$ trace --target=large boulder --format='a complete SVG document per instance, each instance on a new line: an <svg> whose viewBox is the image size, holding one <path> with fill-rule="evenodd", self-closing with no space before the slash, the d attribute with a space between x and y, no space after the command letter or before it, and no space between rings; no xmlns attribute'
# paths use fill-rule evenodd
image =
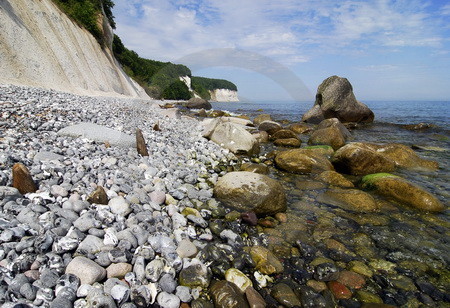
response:
<svg viewBox="0 0 450 308"><path fill-rule="evenodd" d="M272 121L270 121L266 120L259 124L258 129L261 131L265 131L270 135L274 134L275 133L283 128L279 123Z"/></svg>
<svg viewBox="0 0 450 308"><path fill-rule="evenodd" d="M374 150L392 160L393 160L397 167L409 169L418 169L435 170L439 168L439 164L437 162L420 158L413 149L405 145L393 143L380 145L379 144L367 143L366 145L370 148Z"/></svg>
<svg viewBox="0 0 450 308"><path fill-rule="evenodd" d="M391 159L374 150L368 145L364 143L350 143L342 147L336 151L331 161L338 172L354 175L363 175L382 172L391 172L395 170L396 166L395 162Z"/></svg>
<svg viewBox="0 0 450 308"><path fill-rule="evenodd" d="M364 104L356 100L352 86L347 79L337 76L331 76L323 81L317 91L315 105L302 117L302 121L306 122L317 123L324 119L333 118L338 118L342 123L351 122L373 122L374 118L373 112Z"/></svg>
<svg viewBox="0 0 450 308"><path fill-rule="evenodd" d="M242 171L240 172L231 172L220 178L214 188L214 196L228 206L242 212L252 211L259 215L271 215L280 212L286 211L286 197L285 192L281 184L265 175L250 172Z"/></svg>
<svg viewBox="0 0 450 308"><path fill-rule="evenodd" d="M188 108L191 109L200 109L209 110L213 107L212 106L207 100L201 98L197 98L196 97L189 99L189 101L184 105Z"/></svg>
<svg viewBox="0 0 450 308"><path fill-rule="evenodd" d="M351 135L345 126L336 118L331 118L322 121L318 126L316 130L313 132L308 141L308 145L327 145L331 146L335 150L336 150L345 145L346 141Z"/></svg>
<svg viewBox="0 0 450 308"><path fill-rule="evenodd" d="M223 122L216 125L209 138L214 142L236 154L244 154L249 155L258 154L260 149L259 144L255 137L250 133L241 125L230 122Z"/></svg>
<svg viewBox="0 0 450 308"><path fill-rule="evenodd" d="M320 173L324 171L330 170L334 170L332 165L322 150L322 148L318 148L316 149L294 149L281 152L276 155L275 159L275 163L278 168L292 173L306 174L315 173Z"/></svg>
<svg viewBox="0 0 450 308"><path fill-rule="evenodd" d="M419 186L415 185L400 177L385 173L380 173L376 174L365 175L362 180L362 188L366 189L375 190L377 193L401 203L424 211L437 212L443 211L445 207L437 198Z"/></svg>

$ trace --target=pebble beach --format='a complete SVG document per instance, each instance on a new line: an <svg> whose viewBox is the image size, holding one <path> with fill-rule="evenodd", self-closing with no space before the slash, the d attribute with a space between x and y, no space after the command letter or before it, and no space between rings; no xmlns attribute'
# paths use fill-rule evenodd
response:
<svg viewBox="0 0 450 308"><path fill-rule="evenodd" d="M440 170L437 163L423 158L405 145L360 143L365 129L349 131L336 119L324 120L346 134L336 153L331 146L315 145L291 150L311 140L320 125L297 123L283 127L266 114L251 120L231 116L222 111L201 111L203 121L181 106L168 102L120 98L88 97L28 87L0 86L0 103L2 107L0 122L0 304L6 308L33 307L126 307L203 308L224 307L350 307L448 307L450 296L448 292L448 222L446 218L445 185L433 178ZM380 152L396 151L394 157L382 157L382 163L368 165L375 170L361 174L383 172L388 163L393 165L391 171L406 177L387 175L387 180L408 187L406 194L424 196L428 202L416 204L416 208L407 207L360 188L362 176L336 173L330 161L343 149L364 146L379 147ZM32 177L32 192L23 191L12 174L15 168ZM423 183L436 186L440 200L422 188L408 182L416 173ZM252 156L234 154L216 143L225 143L232 148L245 145ZM296 155L314 164L306 171L299 172L294 168L305 168L306 163L283 164ZM267 138L261 144L262 152L254 154L254 136ZM221 131L228 127L236 138L226 142ZM424 211L419 206L429 206L429 200L434 200L432 212ZM143 154L138 135L143 137L147 154ZM215 126L209 140L203 137L211 126ZM247 143L237 138L247 135L253 142ZM374 180L386 177L386 173L378 173ZM235 203L231 208L225 205L227 199Z"/></svg>

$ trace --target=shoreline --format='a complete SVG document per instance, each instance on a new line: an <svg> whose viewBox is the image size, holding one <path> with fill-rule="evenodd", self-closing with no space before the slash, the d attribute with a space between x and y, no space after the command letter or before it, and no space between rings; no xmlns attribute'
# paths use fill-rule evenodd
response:
<svg viewBox="0 0 450 308"><path fill-rule="evenodd" d="M134 99L87 97L27 87L1 86L0 101L8 95L17 101L10 114L7 108L2 114L0 144L0 185L2 195L7 196L8 190L1 186L11 184L10 168L16 162L22 162L29 167L34 179L41 184L42 192L25 197L12 193L1 202L1 230L4 235L0 235L0 265L8 278L0 291L0 301L6 296L39 306L61 301L70 306L62 293L75 301L75 307L85 307L95 301L109 302L109 307L143 300L148 304L158 303L164 307L177 307L184 302L196 307L211 307L210 299L224 296L237 303L273 307L288 297L287 307L301 298L301 304L318 307L337 304L346 307L379 301L396 305L402 301L411 305L419 304L415 295L405 289L414 288L424 294L426 285L409 273L418 263L406 264L393 245L400 243L396 237L392 245L381 240L393 226L386 221L395 217L403 228L417 222L403 219L400 211L390 209L387 216L380 213L360 214L345 213L334 207L326 207L316 201L317 193L326 189L308 176L293 175L273 168L270 175L282 183L291 200L286 215L261 217L257 226L250 226L242 220L240 214L225 208L213 196L212 190L219 177L236 169L240 162L259 161L260 157L238 159L228 151L201 137L202 129L200 120L161 109L154 103L142 105ZM139 156L134 148L127 148L58 135L56 131L80 122L89 122L115 129L134 137L135 128L142 129L150 157ZM61 285L67 281L66 268L81 255L106 270L107 277L98 277L88 286L83 284L61 293ZM285 269L275 274L256 270L250 247L268 247L273 255L267 266L282 263ZM109 201L107 205L85 202L98 185L105 188ZM411 213L438 233L444 232L446 227L424 215ZM389 294L377 295L380 279L387 279L396 286ZM245 294L224 281L244 281L256 293ZM441 263L427 256L431 271L441 276ZM434 286L442 283L433 280L434 291L440 294L439 303L448 302L447 295ZM353 294L352 299L340 298L336 286ZM375 242L389 252L388 257L375 250ZM367 235L367 228L372 228L375 236L372 240ZM388 301L391 295L399 296L398 302ZM27 290L15 287L18 283L29 286ZM57 155L50 160L44 159L50 152ZM395 226L393 234L405 231ZM402 243L408 247L415 244L408 241ZM117 271L118 263L123 267L122 272ZM392 270L394 264L403 271ZM161 131L152 129L157 123ZM409 257L407 249L402 254ZM423 255L413 257L423 260Z"/></svg>

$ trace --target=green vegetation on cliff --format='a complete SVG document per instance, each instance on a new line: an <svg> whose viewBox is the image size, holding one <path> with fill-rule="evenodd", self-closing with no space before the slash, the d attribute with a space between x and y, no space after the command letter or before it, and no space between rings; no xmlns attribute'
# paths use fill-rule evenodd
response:
<svg viewBox="0 0 450 308"><path fill-rule="evenodd" d="M115 29L115 23L112 11L114 4L113 0L53 0L63 12L80 25L89 31L99 42L103 47L104 43L103 32L100 26L99 20L102 21L102 8L112 28Z"/></svg>
<svg viewBox="0 0 450 308"><path fill-rule="evenodd" d="M182 76L191 76L191 72L189 68L183 65L175 64L168 62L163 62L142 58L135 52L126 48L123 44L119 37L115 34L113 42L113 51L116 58L122 65L126 73L140 84L152 98L179 99L189 99L191 95L187 86L178 78Z"/></svg>
<svg viewBox="0 0 450 308"><path fill-rule="evenodd" d="M222 89L227 89L235 91L237 91L237 86L233 83L229 81L221 79L214 79L202 77L192 77L192 86L195 91L195 87L201 87L207 90Z"/></svg>
<svg viewBox="0 0 450 308"><path fill-rule="evenodd" d="M113 46L113 52L115 57L123 67L124 71L144 88L148 95L154 98L175 99L189 99L192 95L185 83L180 80L180 77L185 76L191 77L191 72L189 68L183 65L146 59L139 56L135 51L127 49L117 35L114 35ZM115 3L111 0L53 0L60 8L67 15L79 25L85 28L95 37L102 47L106 45L102 26L103 12L108 19L112 28L115 29L115 23L112 11ZM220 88L233 90L237 90L237 86L228 81L220 79L214 79L199 77L192 77L192 89L203 98L210 99L210 95L209 90Z"/></svg>

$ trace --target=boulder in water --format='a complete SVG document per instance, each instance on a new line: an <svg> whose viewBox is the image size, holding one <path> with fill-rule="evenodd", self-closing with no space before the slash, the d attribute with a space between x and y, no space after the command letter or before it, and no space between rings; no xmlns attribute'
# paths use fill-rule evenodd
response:
<svg viewBox="0 0 450 308"><path fill-rule="evenodd" d="M321 149L293 149L278 153L275 158L275 162L277 167L283 170L293 173L307 174L312 173L320 173L324 171L330 170L334 170L332 165Z"/></svg>
<svg viewBox="0 0 450 308"><path fill-rule="evenodd" d="M200 98L191 98L186 104L185 106L190 109L200 109L209 110L213 107L212 106L207 100Z"/></svg>
<svg viewBox="0 0 450 308"><path fill-rule="evenodd" d="M381 153L374 150L371 147L364 143L350 143L342 147L336 151L331 161L338 172L354 175L363 175L381 172L390 172L395 170L396 166L395 162Z"/></svg>
<svg viewBox="0 0 450 308"><path fill-rule="evenodd" d="M342 208L348 210L359 212L369 212L377 210L378 206L375 200L371 195L366 192L356 189L348 189L334 188L336 189L331 189L319 196L318 201Z"/></svg>
<svg viewBox="0 0 450 308"><path fill-rule="evenodd" d="M240 172L231 172L220 178L214 188L214 195L228 206L242 212L252 211L259 215L271 215L278 212L282 212L286 210L286 197L285 192L281 184L265 175L250 172L242 171Z"/></svg>
<svg viewBox="0 0 450 308"><path fill-rule="evenodd" d="M255 126L259 126L263 121L272 121L271 115L267 114L260 114L254 118L253 122Z"/></svg>
<svg viewBox="0 0 450 308"><path fill-rule="evenodd" d="M337 76L331 76L322 82L317 91L315 105L303 116L302 121L306 122L317 123L324 119L333 118L337 118L342 122L365 122L369 123L374 121L374 113L364 104L356 100L352 86L347 79Z"/></svg>
<svg viewBox="0 0 450 308"><path fill-rule="evenodd" d="M379 173L377 174L372 174L364 176L362 180L362 187L365 189L371 189L388 198L415 208L426 211L435 212L443 211L445 207L437 198L427 191L420 187L409 182L401 177L386 173Z"/></svg>
<svg viewBox="0 0 450 308"><path fill-rule="evenodd" d="M318 125L317 129L313 132L308 141L308 145L329 145L335 150L336 150L345 145L346 141L351 135L345 126L336 118L333 118L324 120Z"/></svg>

